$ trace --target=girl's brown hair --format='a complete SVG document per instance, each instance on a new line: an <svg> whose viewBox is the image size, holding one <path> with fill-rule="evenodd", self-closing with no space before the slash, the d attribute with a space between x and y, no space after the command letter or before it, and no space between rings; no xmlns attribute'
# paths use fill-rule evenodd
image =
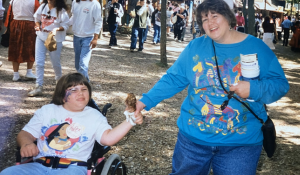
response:
<svg viewBox="0 0 300 175"><path fill-rule="evenodd" d="M71 87L79 85L84 85L88 88L89 92L89 99L91 99L92 90L90 85L88 81L82 74L78 73L70 73L65 75L60 78L57 84L52 98L52 102L57 105L63 105L64 103L64 101L63 100L66 94L66 90Z"/></svg>

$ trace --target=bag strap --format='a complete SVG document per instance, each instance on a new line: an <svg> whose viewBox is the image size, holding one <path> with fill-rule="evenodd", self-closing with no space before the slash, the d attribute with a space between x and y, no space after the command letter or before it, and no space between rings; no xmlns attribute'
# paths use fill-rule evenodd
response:
<svg viewBox="0 0 300 175"><path fill-rule="evenodd" d="M8 21L7 30L9 33L11 19L13 11L13 4L14 0L13 0L11 4L11 10L9 15L11 15L8 17Z"/></svg>
<svg viewBox="0 0 300 175"><path fill-rule="evenodd" d="M222 81L221 80L220 72L219 69L217 60L215 48L214 42L212 39L212 43L214 51L216 65L217 69L217 73L219 81L221 85L221 86L226 93L230 95L231 94L233 93L227 91L224 86ZM249 106L238 98L236 96L232 95L231 97L235 99L245 106L264 126L265 122L260 118L259 118Z"/></svg>

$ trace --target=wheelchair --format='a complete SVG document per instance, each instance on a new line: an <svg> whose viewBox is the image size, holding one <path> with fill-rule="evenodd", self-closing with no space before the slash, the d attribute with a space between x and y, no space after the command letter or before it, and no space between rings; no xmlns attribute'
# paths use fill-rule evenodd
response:
<svg viewBox="0 0 300 175"><path fill-rule="evenodd" d="M123 162L122 162L120 157L118 154L114 154L110 155L107 159L103 156L112 148L109 146L102 146L96 141L95 141L93 149L91 153L91 155L87 162L87 175L126 175L127 173L127 168ZM22 158L20 154L20 149L18 146L16 154L16 165L24 164L26 163L33 162L33 158L32 157L28 158ZM90 101L87 106L89 106L97 110L102 113L104 117L105 116L106 116L108 109L113 105L109 103L108 103L103 107L102 112L101 111L97 105L92 101Z"/></svg>

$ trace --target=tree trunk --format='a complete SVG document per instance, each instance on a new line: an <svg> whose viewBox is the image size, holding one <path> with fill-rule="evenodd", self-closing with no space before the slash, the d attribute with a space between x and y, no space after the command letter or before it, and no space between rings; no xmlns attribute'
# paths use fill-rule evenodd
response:
<svg viewBox="0 0 300 175"><path fill-rule="evenodd" d="M161 56L160 54L161 62L158 64L163 67L167 67L168 66L167 63L166 46L166 0L162 0L161 5L162 3L161 8L161 30L160 47L160 52Z"/></svg>
<svg viewBox="0 0 300 175"><path fill-rule="evenodd" d="M250 34L254 36L255 36L255 15L254 4L254 0L248 0L248 34Z"/></svg>

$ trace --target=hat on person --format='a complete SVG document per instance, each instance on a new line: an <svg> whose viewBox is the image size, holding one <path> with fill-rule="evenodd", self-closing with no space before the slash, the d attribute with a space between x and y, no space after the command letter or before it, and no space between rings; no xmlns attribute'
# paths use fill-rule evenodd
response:
<svg viewBox="0 0 300 175"><path fill-rule="evenodd" d="M180 8L185 8L185 3L181 3L180 6Z"/></svg>

